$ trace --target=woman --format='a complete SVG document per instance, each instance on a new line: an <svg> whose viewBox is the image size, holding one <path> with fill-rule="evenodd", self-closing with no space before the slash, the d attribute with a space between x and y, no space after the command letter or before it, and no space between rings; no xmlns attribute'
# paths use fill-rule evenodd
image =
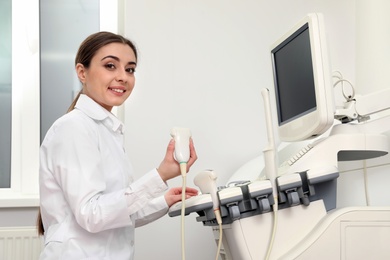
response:
<svg viewBox="0 0 390 260"><path fill-rule="evenodd" d="M100 32L91 35L81 44L75 59L77 76L82 84L82 90L71 106L67 114L58 119L48 131L40 149L40 211L45 239L45 246L40 259L133 259L134 251L134 228L146 224L163 216L171 205L181 200L181 187L171 189L161 195L167 188L166 181L180 175L179 165L174 159L174 140L169 142L165 157L157 169L153 169L138 180L133 180L131 167L123 145L123 124L110 112L114 106L119 106L130 96L135 83L134 74L137 62L137 51L132 42L122 36L107 32ZM191 140L188 168L196 161L197 156ZM197 189L186 188L186 197L197 195Z"/></svg>

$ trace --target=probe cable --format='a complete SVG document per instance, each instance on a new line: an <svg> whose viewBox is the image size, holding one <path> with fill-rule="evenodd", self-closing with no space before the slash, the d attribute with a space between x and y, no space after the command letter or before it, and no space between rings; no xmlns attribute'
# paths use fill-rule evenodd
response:
<svg viewBox="0 0 390 260"><path fill-rule="evenodd" d="M216 256L215 260L218 260L221 248L223 236L222 220L221 215L219 207L218 209L214 209L214 211L217 221L219 228L219 239L217 249Z"/></svg>
<svg viewBox="0 0 390 260"><path fill-rule="evenodd" d="M278 200L276 196L274 198L275 201L273 206L274 216L274 220L272 234L270 240L270 242L268 247L267 254L265 259L268 260L271 254L275 238L277 228L278 216Z"/></svg>
<svg viewBox="0 0 390 260"><path fill-rule="evenodd" d="M185 260L185 210L186 190L186 179L187 167L187 163L185 162L181 162L180 165L180 169L182 177L182 196L181 201L182 199L181 212L181 244L182 260Z"/></svg>

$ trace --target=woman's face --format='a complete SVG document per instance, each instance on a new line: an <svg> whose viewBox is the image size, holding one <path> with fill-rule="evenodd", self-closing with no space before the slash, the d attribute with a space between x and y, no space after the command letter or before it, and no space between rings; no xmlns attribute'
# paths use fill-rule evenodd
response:
<svg viewBox="0 0 390 260"><path fill-rule="evenodd" d="M136 66L136 58L133 50L127 44L117 43L111 43L98 50L92 59L89 68L85 68L82 64L78 63L76 66L76 70L79 78L83 85L83 94L86 94L96 102L109 111L111 111L112 107L121 105L130 95L135 85L135 78L134 74Z"/></svg>

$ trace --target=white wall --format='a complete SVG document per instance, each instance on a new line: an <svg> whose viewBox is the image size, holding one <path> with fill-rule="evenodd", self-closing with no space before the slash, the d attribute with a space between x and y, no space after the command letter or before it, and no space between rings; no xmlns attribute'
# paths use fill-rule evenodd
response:
<svg viewBox="0 0 390 260"><path fill-rule="evenodd" d="M272 88L272 77L269 46L306 14L310 12L320 12L324 14L333 69L341 71L346 78L355 83L356 40L356 2L352 0L302 0L252 1L248 0L232 1L201 0L197 1L145 0L145 1L127 1L125 31L127 36L135 41L140 51L136 88L127 103L125 111L126 131L126 145L138 176L158 165L164 154L171 126L191 127L199 158L188 176L187 184L193 186L193 177L203 169L213 169L219 174L218 185L225 185L230 176L244 163L261 154L266 142L262 99L259 91L265 87ZM167 216L137 231L136 259L180 259L180 217L171 219ZM187 259L213 259L216 250L211 230L196 222L194 214L186 218L186 237ZM360 173L354 175L347 172L350 165L340 165L347 177L340 177L340 181L348 187L339 192L347 198L338 202L343 206L364 204L364 200L355 201L355 186L347 185L350 180L361 188L361 162L351 165ZM384 185L373 182L373 189L384 189ZM176 178L170 185L181 185L181 178ZM375 179L385 176L383 172L371 176ZM382 198L377 204L390 203Z"/></svg>
<svg viewBox="0 0 390 260"><path fill-rule="evenodd" d="M363 0L357 0L356 3L356 54L356 77L357 87L361 93L366 94L381 89L390 87L390 79L388 75L390 66L390 52L388 49L390 42L390 34L386 32L390 31L390 17L387 13L390 7L389 1L385 0L373 0L369 1Z"/></svg>

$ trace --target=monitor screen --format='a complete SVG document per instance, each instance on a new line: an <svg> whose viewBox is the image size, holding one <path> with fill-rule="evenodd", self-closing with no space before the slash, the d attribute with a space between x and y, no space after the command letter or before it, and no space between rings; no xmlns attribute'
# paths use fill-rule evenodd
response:
<svg viewBox="0 0 390 260"><path fill-rule="evenodd" d="M327 52L323 28L323 20L319 18L319 14L310 14L276 42L271 49L274 77L274 86L276 101L276 105L278 116L279 136L282 141L296 141L303 140L315 137L325 132L333 123L333 114L334 110L333 99L333 89L327 56Z"/></svg>
<svg viewBox="0 0 390 260"><path fill-rule="evenodd" d="M314 86L314 80L310 47L308 24L305 24L290 38L282 45L279 46L274 52L274 56L276 69L277 95L278 116L279 124L289 121L302 114L312 111L316 108L316 104Z"/></svg>

